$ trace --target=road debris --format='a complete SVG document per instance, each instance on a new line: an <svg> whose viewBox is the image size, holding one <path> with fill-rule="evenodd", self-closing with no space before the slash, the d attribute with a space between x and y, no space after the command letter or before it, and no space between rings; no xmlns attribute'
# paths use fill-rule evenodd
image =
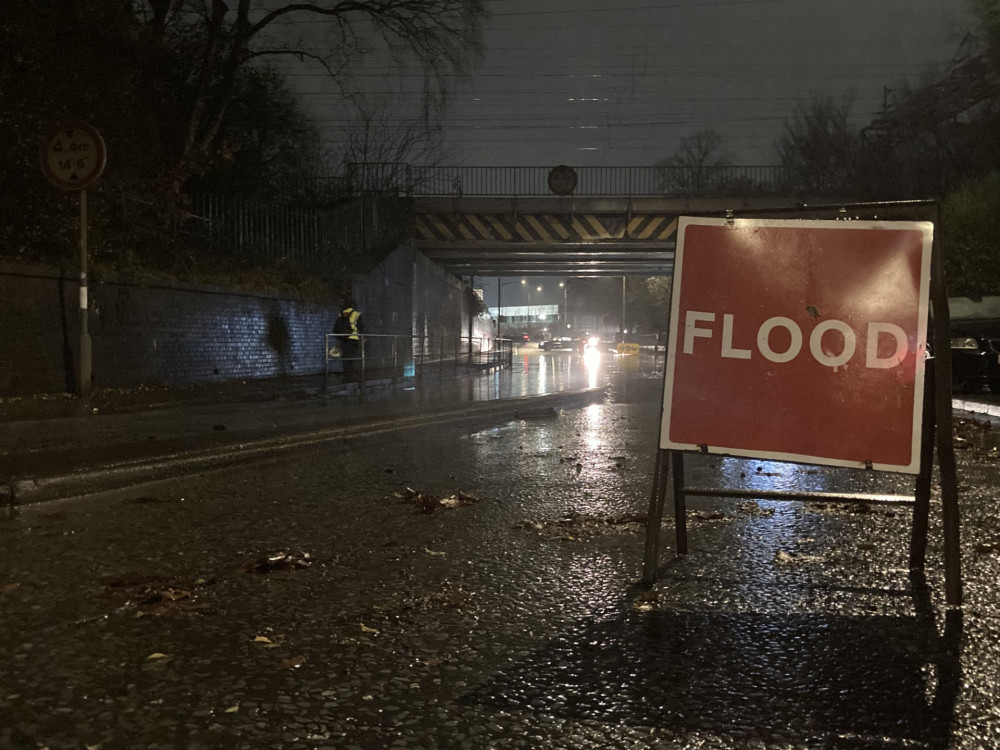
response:
<svg viewBox="0 0 1000 750"><path fill-rule="evenodd" d="M775 562L782 564L811 563L820 563L825 561L825 557L818 555L812 555L795 552L788 552L780 549L775 556Z"/></svg>
<svg viewBox="0 0 1000 750"><path fill-rule="evenodd" d="M599 516L583 514L568 516L559 519L538 521L532 520L524 521L516 527L537 532L544 537L571 540L583 537L589 538L611 534L631 533L638 534L644 529L647 521L647 513L627 513L609 516Z"/></svg>
<svg viewBox="0 0 1000 750"><path fill-rule="evenodd" d="M311 564L313 560L309 553L298 550L281 550L266 555L248 560L239 567L239 571L246 574L252 573L261 574L290 571L307 567Z"/></svg>
<svg viewBox="0 0 1000 750"><path fill-rule="evenodd" d="M514 418L521 420L536 420L557 418L560 413L551 407L544 407L515 413Z"/></svg>
<svg viewBox="0 0 1000 750"><path fill-rule="evenodd" d="M133 612L136 618L147 616L164 617L185 617L194 615L207 608L207 604L197 603L195 594L197 589L211 583L202 579L191 581L182 581L155 574L130 573L120 577L102 579L105 586L104 596L114 603L117 612Z"/></svg>
<svg viewBox="0 0 1000 750"><path fill-rule="evenodd" d="M431 514L440 509L451 509L468 506L480 501L479 498L460 491L449 495L439 496L417 491L407 487L404 491L395 493L396 498L413 503L425 513Z"/></svg>
<svg viewBox="0 0 1000 750"><path fill-rule="evenodd" d="M966 450L974 453L978 456L995 460L1000 459L1000 450L998 450L997 439L993 434L992 423L988 420L981 421L970 418L953 419L953 435L954 447L958 450Z"/></svg>

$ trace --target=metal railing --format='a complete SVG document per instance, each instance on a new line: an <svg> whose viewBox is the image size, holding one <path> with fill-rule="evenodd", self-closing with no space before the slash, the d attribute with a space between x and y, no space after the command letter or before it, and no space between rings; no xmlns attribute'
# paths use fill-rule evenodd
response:
<svg viewBox="0 0 1000 750"><path fill-rule="evenodd" d="M480 372L511 365L513 342L508 339L438 335L422 335L360 334L356 354L344 355L352 348L344 345L352 334L327 333L325 337L324 382L328 385L330 376L338 374L363 386L370 381L381 380L395 383L432 376L441 378L467 372Z"/></svg>
<svg viewBox="0 0 1000 750"><path fill-rule="evenodd" d="M580 167L575 169L577 180L573 196L670 197L718 197L781 194L789 188L782 166L650 166ZM373 192L393 192L409 196L547 196L553 194L549 187L550 167L434 166L405 165L396 163L351 164L350 189L358 193Z"/></svg>
<svg viewBox="0 0 1000 750"><path fill-rule="evenodd" d="M345 268L370 268L380 261L386 252L394 248L406 237L410 220L408 202L390 194L371 195L322 204L300 205L284 204L236 195L198 194L193 196L191 217L187 224L187 233L207 251L262 264L289 265L310 271L335 271Z"/></svg>

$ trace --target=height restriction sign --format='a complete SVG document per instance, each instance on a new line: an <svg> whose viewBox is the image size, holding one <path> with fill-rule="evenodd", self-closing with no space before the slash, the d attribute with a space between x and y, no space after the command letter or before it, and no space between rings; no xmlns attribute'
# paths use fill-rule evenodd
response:
<svg viewBox="0 0 1000 750"><path fill-rule="evenodd" d="M736 220L683 217L679 223L660 447L911 473L918 473L932 233L931 222Z"/></svg>
<svg viewBox="0 0 1000 750"><path fill-rule="evenodd" d="M43 173L54 185L65 190L81 190L99 178L103 171L106 159L106 151L105 144L99 132L87 123L79 121L72 121L59 125L43 140L40 150L40 160Z"/></svg>

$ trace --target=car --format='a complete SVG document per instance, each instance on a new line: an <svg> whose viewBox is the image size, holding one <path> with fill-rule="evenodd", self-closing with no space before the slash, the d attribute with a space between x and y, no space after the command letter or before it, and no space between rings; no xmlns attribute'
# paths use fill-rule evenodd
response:
<svg viewBox="0 0 1000 750"><path fill-rule="evenodd" d="M957 320L952 322L951 351L953 390L957 393L981 393L988 387L991 393L1000 395L1000 319L981 319L979 320Z"/></svg>
<svg viewBox="0 0 1000 750"><path fill-rule="evenodd" d="M531 337L529 333L525 332L507 333L507 335L512 341L514 346L523 346L527 344L531 341Z"/></svg>
<svg viewBox="0 0 1000 750"><path fill-rule="evenodd" d="M994 394L1000 394L1000 296L984 296L975 298L963 297L949 297L949 309L951 320L951 338L950 343L953 389L956 393L981 393L987 388Z"/></svg>
<svg viewBox="0 0 1000 750"><path fill-rule="evenodd" d="M565 350L574 350L579 348L578 342L570 337L556 337L551 339L539 342L538 348L546 351Z"/></svg>

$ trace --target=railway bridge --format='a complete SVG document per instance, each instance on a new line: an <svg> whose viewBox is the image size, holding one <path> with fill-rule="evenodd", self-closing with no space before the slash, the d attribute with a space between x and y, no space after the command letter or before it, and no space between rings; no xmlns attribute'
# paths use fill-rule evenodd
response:
<svg viewBox="0 0 1000 750"><path fill-rule="evenodd" d="M358 175L361 190L385 190L389 180L413 198L412 240L421 252L456 275L521 276L567 275L580 276L651 276L672 274L678 217L683 214L713 214L793 207L807 201L801 196L792 196L780 167L588 167L420 167L368 164Z"/></svg>

